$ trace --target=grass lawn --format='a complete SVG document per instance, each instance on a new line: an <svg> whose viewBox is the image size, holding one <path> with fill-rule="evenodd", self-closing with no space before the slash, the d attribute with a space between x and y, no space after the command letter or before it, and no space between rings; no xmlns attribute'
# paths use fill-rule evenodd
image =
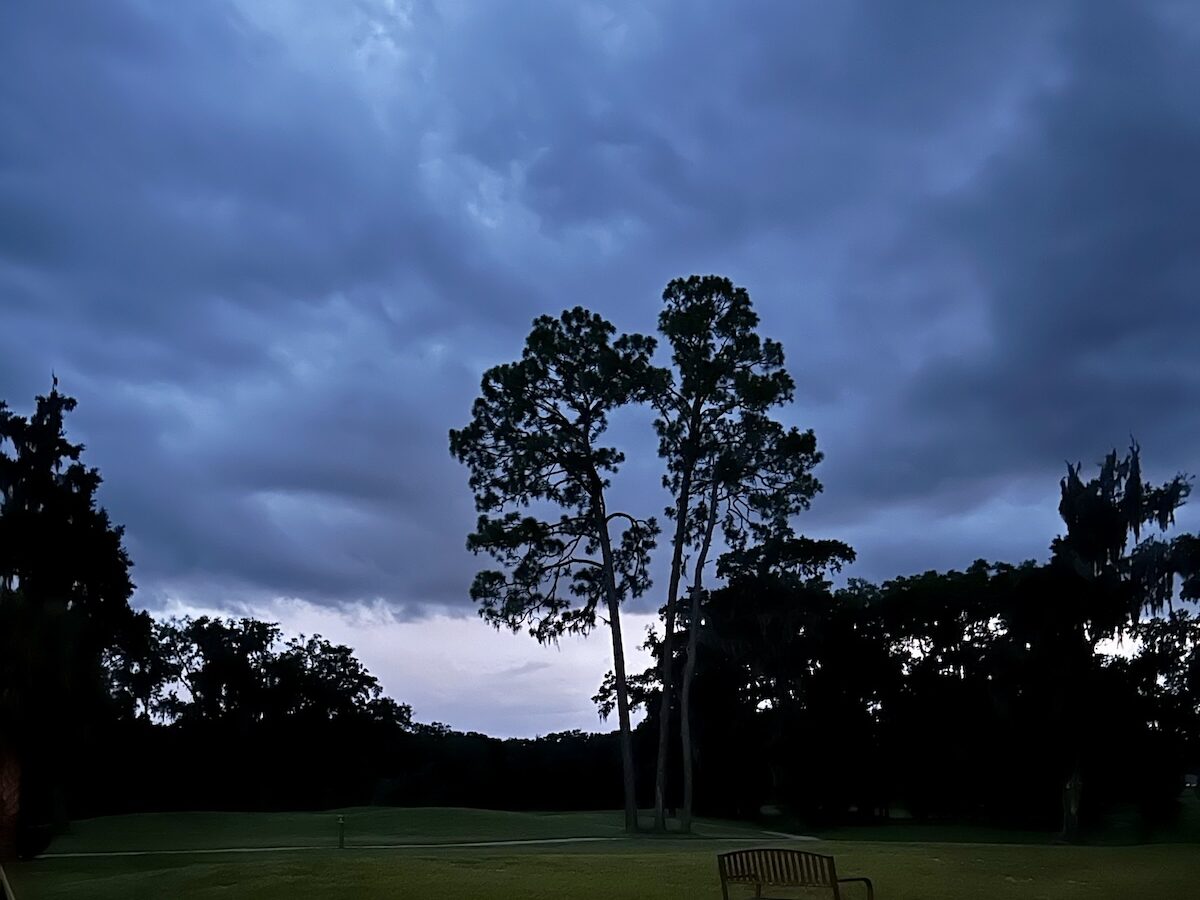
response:
<svg viewBox="0 0 1200 900"><path fill-rule="evenodd" d="M51 853L145 850L299 847L306 849L247 853L225 852L114 857L44 858L8 869L18 900L71 897L106 898L393 898L413 896L480 898L571 898L604 900L720 897L714 854L735 847L788 844L743 825L708 821L699 823L699 836L621 838L619 813L526 814L469 810L364 808L322 813L268 814L197 813L116 817L79 822L50 848ZM874 879L879 900L985 900L1113 898L1187 898L1200 896L1200 845L1177 844L1113 847L1062 847L1042 845L842 840L792 845L835 855L842 874L866 874ZM541 840L570 837L619 838L589 843L460 848L366 849L369 844L442 843L496 840ZM335 849L337 812L347 816L347 850Z"/></svg>
<svg viewBox="0 0 1200 900"><path fill-rule="evenodd" d="M70 833L56 838L49 853L229 848L234 847L337 847L337 816L345 815L347 847L386 844L523 840L586 837L613 837L623 835L623 819L615 812L525 813L454 808L403 809L382 807L358 807L325 812L267 813L195 812L106 817L73 822ZM727 823L701 822L698 831L709 836L747 837L762 834L757 829L734 823Z"/></svg>

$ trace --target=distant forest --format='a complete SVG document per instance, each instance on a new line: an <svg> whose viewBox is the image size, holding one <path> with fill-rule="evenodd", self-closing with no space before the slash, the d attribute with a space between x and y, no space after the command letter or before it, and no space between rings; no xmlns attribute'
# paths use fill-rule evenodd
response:
<svg viewBox="0 0 1200 900"><path fill-rule="evenodd" d="M509 741L413 721L410 707L387 696L349 648L315 637L285 637L278 625L249 619L155 619L130 607L133 585L121 530L95 502L100 477L66 435L66 419L76 402L54 387L25 418L0 403L0 844L33 853L71 817L171 809L306 809L363 804L454 805L511 809L597 809L654 805L660 812L752 818L771 806L815 825L873 821L895 816L1037 828L1076 839L1117 807L1136 807L1147 827L1171 823L1188 773L1200 770L1200 623L1191 604L1200 598L1200 538L1172 532L1174 513L1191 491L1185 475L1156 484L1144 477L1139 446L1106 454L1094 468L1069 465L1060 483L1062 528L1045 563L976 562L969 569L834 586L833 577L855 558L852 547L797 534L792 523L821 487L811 473L820 459L811 433L781 427L766 412L792 399L779 345L757 339L748 297L721 278L672 281L659 329L672 346L672 370L651 367L652 339L615 335L610 325L581 309L537 320L521 361L487 372L469 426L451 435L452 452L469 467L481 519L469 545L501 565L478 576L472 594L488 621L546 639L611 623L618 603L662 589L664 626L650 641L655 667L626 675L620 657L594 699L603 715L646 708L642 723L607 734L567 733ZM645 564L660 532L652 517L608 510L604 490L623 457L600 443L606 410L629 402L653 404L670 508L671 586L650 585ZM560 505L562 518L532 519L529 502ZM702 580L709 548L716 579Z"/></svg>

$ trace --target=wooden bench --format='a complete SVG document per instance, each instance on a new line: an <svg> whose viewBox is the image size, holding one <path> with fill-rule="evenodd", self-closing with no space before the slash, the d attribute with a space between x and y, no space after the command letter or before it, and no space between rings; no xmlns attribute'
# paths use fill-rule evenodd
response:
<svg viewBox="0 0 1200 900"><path fill-rule="evenodd" d="M867 900L874 900L873 883L866 877L837 878L834 857L790 849L748 849L719 854L717 858L723 897L729 900L728 885L754 886L755 898L762 897L763 886L775 887L826 888L834 900L842 900L841 885L854 882L865 883Z"/></svg>

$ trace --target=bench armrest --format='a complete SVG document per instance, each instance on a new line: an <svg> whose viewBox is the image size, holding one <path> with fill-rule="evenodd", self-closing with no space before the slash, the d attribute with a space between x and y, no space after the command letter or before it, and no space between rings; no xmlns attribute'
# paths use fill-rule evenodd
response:
<svg viewBox="0 0 1200 900"><path fill-rule="evenodd" d="M840 878L836 880L841 884L856 882L860 882L866 884L867 896L867 900L874 900L874 894L873 885L870 879L865 877L852 877L848 878Z"/></svg>

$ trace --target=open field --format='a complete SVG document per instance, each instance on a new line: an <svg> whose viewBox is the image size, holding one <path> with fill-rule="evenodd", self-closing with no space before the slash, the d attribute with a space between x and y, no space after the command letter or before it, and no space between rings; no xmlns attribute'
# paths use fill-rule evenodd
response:
<svg viewBox="0 0 1200 900"><path fill-rule="evenodd" d="M73 823L71 833L57 838L48 852L52 854L133 850L188 850L239 847L336 847L339 815L345 816L347 848L388 844L464 842L600 837L609 838L623 836L621 815L611 812L528 813L454 808L418 808L359 807L323 812L250 813L194 812L105 817ZM699 822L698 830L701 835L746 838L762 834L756 829L738 823Z"/></svg>
<svg viewBox="0 0 1200 900"><path fill-rule="evenodd" d="M318 813L270 814L196 813L118 817L80 822L50 849L51 855L139 850L148 856L52 856L12 867L8 873L19 900L73 897L98 898L391 898L411 896L490 898L567 898L616 900L720 897L714 857L723 850L754 845L786 845L790 842L739 824L703 821L696 837L622 837L619 813L534 814L442 809L412 810L368 808ZM836 855L841 873L872 876L880 900L992 900L1193 897L1200 882L1200 846L1183 844L1116 847L1066 847L1008 844L836 840L793 845ZM449 844L509 840L547 841L589 838L588 842L462 847ZM336 815L347 816L347 850L336 850Z"/></svg>

